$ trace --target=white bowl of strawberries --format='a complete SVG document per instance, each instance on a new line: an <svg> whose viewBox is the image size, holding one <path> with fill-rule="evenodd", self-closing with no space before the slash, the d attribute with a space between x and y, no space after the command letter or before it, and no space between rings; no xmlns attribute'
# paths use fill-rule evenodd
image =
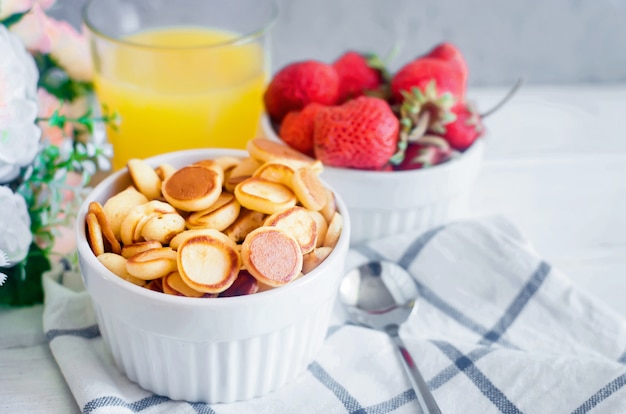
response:
<svg viewBox="0 0 626 414"><path fill-rule="evenodd" d="M262 121L262 128L266 137L284 142L301 152L319 160L325 166L321 176L344 198L352 220L351 245L399 233L424 231L461 217L467 213L467 201L482 161L484 149L484 129L481 116L466 98L467 66L460 50L450 43L441 43L425 54L409 62L392 75L377 58L352 51L347 52L331 64L310 60L291 63L277 72L268 85L264 97L266 114Z"/></svg>

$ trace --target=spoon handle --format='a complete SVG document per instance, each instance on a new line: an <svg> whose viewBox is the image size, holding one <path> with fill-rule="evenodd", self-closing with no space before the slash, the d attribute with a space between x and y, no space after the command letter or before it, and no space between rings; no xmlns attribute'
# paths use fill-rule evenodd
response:
<svg viewBox="0 0 626 414"><path fill-rule="evenodd" d="M416 393L417 399L421 409L424 414L441 414L441 411L438 405L426 383L408 351L397 333L394 335L390 333L390 337L392 338L401 357L405 369Z"/></svg>

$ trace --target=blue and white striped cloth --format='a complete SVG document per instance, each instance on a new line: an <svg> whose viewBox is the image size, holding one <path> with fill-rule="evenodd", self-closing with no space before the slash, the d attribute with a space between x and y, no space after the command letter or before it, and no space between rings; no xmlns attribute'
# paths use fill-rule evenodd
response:
<svg viewBox="0 0 626 414"><path fill-rule="evenodd" d="M626 413L626 321L593 298L573 287L567 277L541 259L510 223L499 217L453 223L420 235L397 236L355 247L349 252L348 267L373 259L383 258L395 261L411 272L421 293L419 308L402 327L401 334L439 404L443 413ZM344 314L338 305L335 310L333 325L318 357L297 380L271 395L245 402L212 405L171 401L143 390L120 374L105 349L86 292L75 292L58 283L59 278L46 278L44 326L52 352L83 413L352 413L419 413L414 391L405 376L391 341L383 334L345 323Z"/></svg>

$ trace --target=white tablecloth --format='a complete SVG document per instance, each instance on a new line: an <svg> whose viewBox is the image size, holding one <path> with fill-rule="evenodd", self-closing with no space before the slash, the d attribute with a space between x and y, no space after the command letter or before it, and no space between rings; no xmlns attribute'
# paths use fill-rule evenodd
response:
<svg viewBox="0 0 626 414"><path fill-rule="evenodd" d="M626 101L626 85L596 87L525 87L506 107L485 121L489 131L486 160L476 185L471 204L473 213L482 215L497 213L512 221L534 245L540 255L571 278L574 284L595 295L615 310L626 317L626 301L622 300L626 285L626 216L621 212L626 211L626 142L620 131ZM43 406L48 413L71 413L79 410L51 354L43 333L40 305L29 309L0 309L0 412L15 413L41 412ZM486 109L504 93L504 89L470 90L469 96L476 98L480 108Z"/></svg>

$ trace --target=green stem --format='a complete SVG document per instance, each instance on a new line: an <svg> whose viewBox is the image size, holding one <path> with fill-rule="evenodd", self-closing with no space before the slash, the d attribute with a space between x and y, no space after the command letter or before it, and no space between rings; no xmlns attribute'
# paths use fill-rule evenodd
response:
<svg viewBox="0 0 626 414"><path fill-rule="evenodd" d="M98 122L108 122L112 120L114 116L100 116L102 117L98 117L90 118L91 121ZM38 122L48 122L54 118L50 117L37 117L35 121ZM66 118L65 120L66 122L70 122L81 123L81 118Z"/></svg>

